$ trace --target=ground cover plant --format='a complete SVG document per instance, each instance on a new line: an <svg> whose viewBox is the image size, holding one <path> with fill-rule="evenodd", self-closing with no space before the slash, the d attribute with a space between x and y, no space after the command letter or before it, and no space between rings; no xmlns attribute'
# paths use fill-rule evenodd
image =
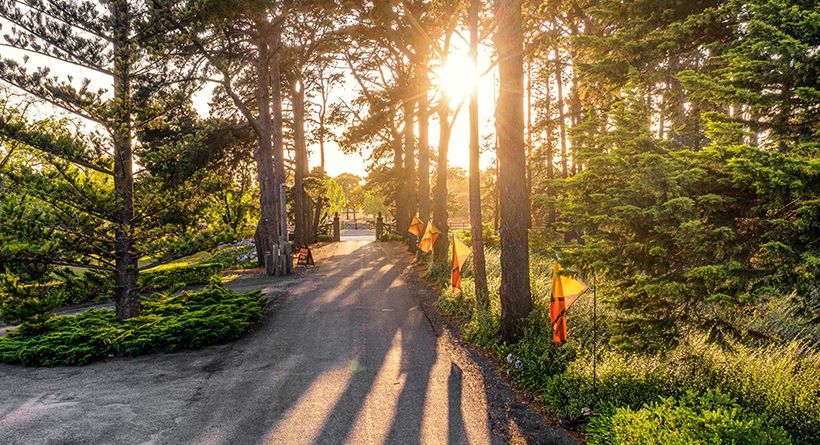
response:
<svg viewBox="0 0 820 445"><path fill-rule="evenodd" d="M25 324L20 328L0 338L0 361L28 366L81 366L112 355L135 356L159 351L170 352L183 349L194 349L235 339L250 329L260 320L266 302L258 291L240 295L222 287L220 279L214 279L208 288L195 293L172 295L158 293L141 302L142 316L120 321L111 310L93 310L74 316L53 316L39 326L33 327Z"/></svg>
<svg viewBox="0 0 820 445"><path fill-rule="evenodd" d="M140 275L138 279L140 286L143 291L150 290L164 289L178 284L193 285L207 284L215 277L220 277L224 269L223 263L206 263L205 264L185 265L178 266L174 265L162 267L148 271Z"/></svg>

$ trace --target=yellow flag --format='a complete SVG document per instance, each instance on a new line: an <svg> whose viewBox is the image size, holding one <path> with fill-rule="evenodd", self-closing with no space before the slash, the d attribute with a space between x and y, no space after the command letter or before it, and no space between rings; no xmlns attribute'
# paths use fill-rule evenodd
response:
<svg viewBox="0 0 820 445"><path fill-rule="evenodd" d="M553 342L556 344L562 344L567 341L566 319L565 315L566 311L578 298L582 294L587 290L587 286L581 281L571 276L563 275L559 275L560 271L564 270L556 260L554 264L553 283L553 290L550 303L550 308L551 322L554 328L554 335Z"/></svg>
<svg viewBox="0 0 820 445"><path fill-rule="evenodd" d="M461 279L461 269L469 256L472 252L470 248L465 244L453 233L453 254L452 277L452 288L462 290Z"/></svg>
<svg viewBox="0 0 820 445"><path fill-rule="evenodd" d="M419 243L418 247L423 253L427 254L431 252L434 244L437 238L441 232L432 225L432 223L428 222L426 229Z"/></svg>
<svg viewBox="0 0 820 445"><path fill-rule="evenodd" d="M420 237L424 228L424 224L415 216L413 216L408 232L416 236L416 237Z"/></svg>

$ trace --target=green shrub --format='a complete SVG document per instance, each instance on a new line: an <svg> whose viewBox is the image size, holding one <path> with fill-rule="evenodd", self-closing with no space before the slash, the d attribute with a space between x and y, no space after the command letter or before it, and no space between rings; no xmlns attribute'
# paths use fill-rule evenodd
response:
<svg viewBox="0 0 820 445"><path fill-rule="evenodd" d="M0 339L0 361L28 366L59 366L84 365L112 354L133 356L160 351L168 352L183 349L195 349L237 338L250 329L260 320L265 303L260 291L239 295L223 288L218 280L213 280L210 288L188 295L169 296L155 293L150 299L141 302L142 316L126 320L118 320L113 311L105 310L90 311L76 316L55 316L46 321L41 332L17 331L11 332Z"/></svg>
<svg viewBox="0 0 820 445"><path fill-rule="evenodd" d="M611 350L599 356L597 391L597 406L627 407L636 410L646 403L658 402L667 397L682 397L686 390L706 391L717 390L734 398L746 409L758 413L789 432L796 444L820 444L820 354L795 343L764 348L738 347L734 350L723 350L718 347L701 343L689 349L679 348L665 357L630 356ZM577 417L582 407L594 405L591 357L585 354L570 365L565 373L548 378L538 392L539 397L559 417Z"/></svg>
<svg viewBox="0 0 820 445"><path fill-rule="evenodd" d="M138 279L138 283L143 290L151 290L164 289L179 284L192 285L207 284L215 277L221 276L224 269L223 265L219 263L209 263L196 265L176 267L141 273Z"/></svg>
<svg viewBox="0 0 820 445"><path fill-rule="evenodd" d="M523 334L520 340L513 345L502 344L496 348L502 360L502 368L514 377L519 387L531 390L537 390L547 383L551 376L563 374L570 362L575 359L575 350L569 346L557 346L552 343L553 330L549 321L549 308L544 305L536 305L528 318L525 320Z"/></svg>
<svg viewBox="0 0 820 445"><path fill-rule="evenodd" d="M55 288L55 292L57 292L61 305L76 304L101 300L103 299L107 301L113 295L114 279L113 274L109 273L103 273L87 270L83 272L82 276L78 276L68 270L63 272L64 281L58 284Z"/></svg>
<svg viewBox="0 0 820 445"><path fill-rule="evenodd" d="M331 242L333 241L333 237L332 235L328 235L320 234L319 236L318 234L317 240L320 242Z"/></svg>
<svg viewBox="0 0 820 445"><path fill-rule="evenodd" d="M393 241L404 241L404 237L400 235L393 233L383 233L380 240L384 242Z"/></svg>
<svg viewBox="0 0 820 445"><path fill-rule="evenodd" d="M492 249L500 248L500 237L494 230L492 225L488 223L484 223L482 226L482 239L485 248L494 248ZM464 230L457 231L457 235L471 248L472 244L471 229L466 229Z"/></svg>
<svg viewBox="0 0 820 445"><path fill-rule="evenodd" d="M689 391L678 400L670 397L644 405L641 409L636 411L628 407L615 408L611 414L593 417L587 429L591 436L587 443L591 445L683 445L706 444L715 445L728 444L784 445L792 443L789 436L782 428L770 426L764 419L741 407L734 398L710 391L702 395Z"/></svg>

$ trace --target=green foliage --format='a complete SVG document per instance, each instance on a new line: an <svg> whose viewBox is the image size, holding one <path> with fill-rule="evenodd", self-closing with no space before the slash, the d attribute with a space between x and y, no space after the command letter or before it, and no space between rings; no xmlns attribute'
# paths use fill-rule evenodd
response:
<svg viewBox="0 0 820 445"><path fill-rule="evenodd" d="M756 415L738 404L736 400L716 392L710 391L702 395L688 390L678 401L670 397L644 405L638 412L628 407L619 407L610 415L595 416L586 430L591 434L590 445L681 445L700 444L729 445L738 444L787 445L792 443L789 436L782 428L770 425L764 417Z"/></svg>
<svg viewBox="0 0 820 445"><path fill-rule="evenodd" d="M142 316L125 320L118 320L113 312L105 310L91 311L75 316L52 317L44 325L42 332L34 333L21 331L11 332L0 339L0 361L28 366L80 366L112 355L139 355L162 351L168 352L184 349L195 349L235 339L253 327L262 318L262 310L266 303L259 291L240 295L225 289L215 280L208 289L188 295L171 296L156 294L150 299L141 302Z"/></svg>
<svg viewBox="0 0 820 445"><path fill-rule="evenodd" d="M488 223L484 223L482 226L482 238L485 248L493 248L495 249L500 248L500 236L494 232L492 225ZM471 229L466 229L464 230L458 231L458 235L468 246L472 247L472 242Z"/></svg>
<svg viewBox="0 0 820 445"><path fill-rule="evenodd" d="M343 213L347 204L347 198L341 185L336 182L333 178L328 178L326 181L326 199L327 211L330 216L336 213Z"/></svg>
<svg viewBox="0 0 820 445"><path fill-rule="evenodd" d="M220 263L207 263L188 266L184 266L167 268L159 268L153 271L144 272L140 274L138 280L140 287L144 290L150 290L163 289L180 284L189 285L209 284L214 277L220 277L224 269L224 265Z"/></svg>
<svg viewBox="0 0 820 445"><path fill-rule="evenodd" d="M363 197L362 204L362 209L365 215L377 216L381 212L383 216L387 214L388 208L384 202L383 198L370 192L365 192Z"/></svg>
<svg viewBox="0 0 820 445"><path fill-rule="evenodd" d="M604 273L607 281L618 289L606 303L618 310L613 321L613 342L625 349L652 353L673 348L683 337L683 330L694 327L707 333L713 341L724 343L746 337L749 318L755 307L772 298L795 293L803 298L802 310L809 312L816 301L818 269L820 213L816 211L816 196L820 196L820 163L739 145L712 145L699 152L669 150L664 143L650 138L645 127L624 124L615 131L610 152L589 157L589 169L560 184L570 196L560 204L565 216L582 227L585 243L565 252L566 264L580 270L593 267ZM616 122L640 121L641 105L625 101L617 104L610 116Z"/></svg>
<svg viewBox="0 0 820 445"><path fill-rule="evenodd" d="M379 240L383 242L394 241L404 241L404 237L400 235L393 233L383 233L381 239Z"/></svg>

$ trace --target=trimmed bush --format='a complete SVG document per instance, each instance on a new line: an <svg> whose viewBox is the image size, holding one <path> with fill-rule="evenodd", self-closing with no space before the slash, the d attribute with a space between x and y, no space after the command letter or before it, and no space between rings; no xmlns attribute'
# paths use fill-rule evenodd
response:
<svg viewBox="0 0 820 445"><path fill-rule="evenodd" d="M39 333L23 329L12 332L0 339L0 361L28 366L81 366L113 354L134 356L160 351L169 352L182 349L194 349L238 338L254 326L262 318L262 310L266 303L259 291L239 295L223 288L219 280L213 280L211 287L197 293L174 296L155 294L149 299L141 302L142 316L126 320L118 320L113 311L105 310L89 311L80 315L50 317Z"/></svg>
<svg viewBox="0 0 820 445"><path fill-rule="evenodd" d="M710 391L702 395L689 391L678 400L670 397L644 405L641 409L636 411L628 407L615 408L612 414L593 417L587 429L591 434L588 445L692 445L699 444L722 445L746 444L765 445L783 445L792 444L789 435L780 427L770 426L765 420L742 408L735 399Z"/></svg>
<svg viewBox="0 0 820 445"><path fill-rule="evenodd" d="M215 277L220 277L225 267L220 263L208 263L204 264L177 267L146 272L140 274L138 280L140 287L144 290L155 290L168 288L175 285L183 283L188 286L193 285L207 284Z"/></svg>

